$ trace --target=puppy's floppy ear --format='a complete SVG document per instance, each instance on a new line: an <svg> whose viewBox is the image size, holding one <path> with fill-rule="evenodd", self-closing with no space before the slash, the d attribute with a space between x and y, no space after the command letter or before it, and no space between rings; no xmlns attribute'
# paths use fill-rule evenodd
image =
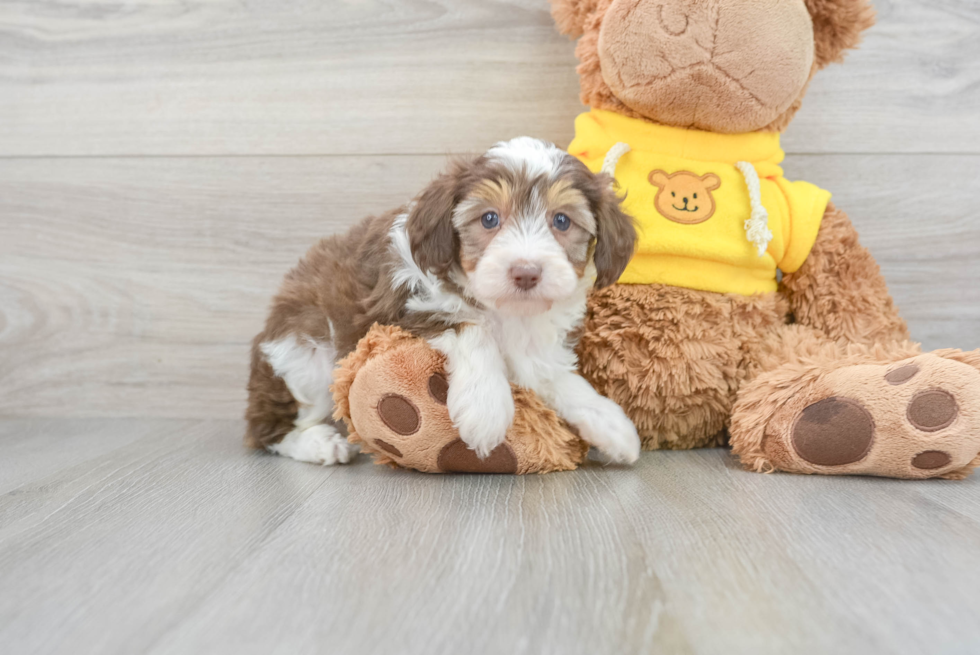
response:
<svg viewBox="0 0 980 655"><path fill-rule="evenodd" d="M458 259L458 238L452 222L453 211L459 199L461 180L470 163L454 162L449 171L440 175L417 197L406 224L406 230L413 257L422 271L430 271L438 275L444 275Z"/></svg>
<svg viewBox="0 0 980 655"><path fill-rule="evenodd" d="M820 69L831 63L842 61L845 50L856 48L861 39L862 33L875 23L875 10L868 0L804 0L813 21L816 53L816 63Z"/></svg>
<svg viewBox="0 0 980 655"><path fill-rule="evenodd" d="M576 39L583 34L586 22L590 13L596 9L599 0L551 0L551 13L559 28L560 32Z"/></svg>
<svg viewBox="0 0 980 655"><path fill-rule="evenodd" d="M613 177L605 174L597 174L596 179L599 189L597 196L591 204L597 227L594 261L597 271L596 287L601 288L614 284L620 277L633 256L637 235L633 218L624 212L621 207L622 199L615 193Z"/></svg>

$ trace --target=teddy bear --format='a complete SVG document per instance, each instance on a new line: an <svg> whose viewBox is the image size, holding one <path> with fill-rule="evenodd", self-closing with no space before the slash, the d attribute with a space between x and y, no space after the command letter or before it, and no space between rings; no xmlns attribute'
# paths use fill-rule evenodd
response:
<svg viewBox="0 0 980 655"><path fill-rule="evenodd" d="M617 285L593 293L579 350L581 373L601 392L620 404L637 426L645 449L688 449L728 444L750 470L835 474L868 474L900 478L963 477L980 462L980 352L940 351L925 353L912 342L874 258L860 243L854 225L825 190L783 178L779 137L800 107L811 77L855 47L875 18L868 0L552 0L552 13L561 31L577 40L582 101L592 110L578 117L570 151L593 169L612 173L626 197L624 207L638 222L641 238L632 262Z"/></svg>
<svg viewBox="0 0 980 655"><path fill-rule="evenodd" d="M814 73L843 58L875 20L866 0L550 0L559 30L576 39L582 102L590 109L578 117L569 151L594 171L612 175L640 234L633 260L615 285L593 292L577 351L581 373L600 392L621 405L636 426L646 450L728 446L747 469L762 472L871 475L907 479L964 478L980 463L980 353L948 349L925 353L911 339L875 260L862 245L849 216L833 204L830 193L809 183L784 179L780 136L797 112ZM442 470L438 454L458 440L445 409L433 404L425 382L441 370L426 343L402 334L413 355L397 366L381 361L371 374L369 348L348 375L353 382L336 387L337 415L380 461L428 471ZM421 460L395 460L379 450L394 432L379 415L382 399L395 392L426 412L408 412L416 444L428 444ZM520 431L529 427L562 450L576 454L574 434L525 394L512 432L520 444L534 437ZM522 471L568 470L583 462L584 450L554 466L522 465Z"/></svg>

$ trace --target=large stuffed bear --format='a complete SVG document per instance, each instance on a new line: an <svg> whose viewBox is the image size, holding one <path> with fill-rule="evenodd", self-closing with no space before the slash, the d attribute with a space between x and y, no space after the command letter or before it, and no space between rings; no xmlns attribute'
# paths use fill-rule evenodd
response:
<svg viewBox="0 0 980 655"><path fill-rule="evenodd" d="M791 182L782 177L780 135L797 112L811 77L858 43L861 33L873 24L873 9L863 0L552 0L553 13L562 31L578 39L582 99L592 109L578 118L570 151L594 170L613 174L641 233L638 248L620 283L593 294L578 351L581 371L599 391L620 404L637 426L646 449L686 449L729 444L751 470L830 474L862 474L914 479L965 477L980 461L980 353L949 350L924 353L912 342L874 259L862 245L848 216L830 202L831 194L805 182ZM338 411L363 443L392 438L370 402L359 417ZM362 389L380 398L418 376L387 364ZM457 439L449 421L428 420L439 428L417 428L414 439L447 447ZM543 466L523 465L525 471L574 468L578 456ZM346 408L350 385L337 392L338 407ZM575 453L574 442L561 435L555 442ZM565 435L550 416L548 434Z"/></svg>
<svg viewBox="0 0 980 655"><path fill-rule="evenodd" d="M812 75L853 48L875 19L872 7L864 0L552 0L553 13L562 31L578 39L582 100L593 110L579 117L570 151L594 169L613 173L627 197L624 208L638 220L642 237L633 261L617 285L594 294L579 351L581 372L603 393L623 406L638 428L646 449L688 449L730 443L745 465L760 471L776 469L804 473L865 473L904 478L961 477L980 462L980 354L946 350L925 354L911 342L877 265L845 213L830 202L830 193L804 182L791 182L782 177L780 135L798 110Z"/></svg>

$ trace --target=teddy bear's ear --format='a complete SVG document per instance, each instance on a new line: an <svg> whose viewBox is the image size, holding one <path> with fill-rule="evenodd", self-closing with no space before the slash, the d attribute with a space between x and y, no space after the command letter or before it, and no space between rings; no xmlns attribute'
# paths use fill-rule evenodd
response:
<svg viewBox="0 0 980 655"><path fill-rule="evenodd" d="M551 13L561 32L573 38L578 38L583 34L588 15L596 8L598 0L551 0Z"/></svg>
<svg viewBox="0 0 980 655"><path fill-rule="evenodd" d="M666 187L669 181L668 175L662 170L655 170L650 173L648 177L650 184L656 187L662 188Z"/></svg>
<svg viewBox="0 0 980 655"><path fill-rule="evenodd" d="M705 186L706 190L711 191L717 190L721 185L721 181L719 177L713 173L709 173L701 177L701 179Z"/></svg>
<svg viewBox="0 0 980 655"><path fill-rule="evenodd" d="M860 42L862 33L875 23L875 10L868 0L805 0L814 25L816 56L816 63L821 69L831 63L842 61L845 51L856 47Z"/></svg>

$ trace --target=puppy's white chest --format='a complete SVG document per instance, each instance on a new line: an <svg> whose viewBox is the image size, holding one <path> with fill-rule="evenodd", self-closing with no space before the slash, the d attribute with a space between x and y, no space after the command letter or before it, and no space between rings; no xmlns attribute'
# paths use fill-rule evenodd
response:
<svg viewBox="0 0 980 655"><path fill-rule="evenodd" d="M520 386L536 389L542 384L553 378L557 372L576 368L574 354L564 346L567 331L550 321L538 319L506 319L502 320L493 334L505 363L510 381Z"/></svg>

